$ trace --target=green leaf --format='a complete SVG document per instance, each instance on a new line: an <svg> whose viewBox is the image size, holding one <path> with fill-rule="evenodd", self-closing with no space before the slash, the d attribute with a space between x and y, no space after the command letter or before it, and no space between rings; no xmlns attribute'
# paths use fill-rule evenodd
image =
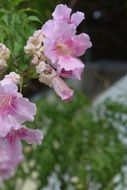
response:
<svg viewBox="0 0 127 190"><path fill-rule="evenodd" d="M31 21L33 21L37 22L42 23L38 17L33 15L31 16L30 16L27 18Z"/></svg>
<svg viewBox="0 0 127 190"><path fill-rule="evenodd" d="M27 13L27 12L38 13L38 11L34 9L30 8L24 8L18 11L22 12Z"/></svg>
<svg viewBox="0 0 127 190"><path fill-rule="evenodd" d="M21 3L29 0L12 0L12 3L16 6L17 6Z"/></svg>

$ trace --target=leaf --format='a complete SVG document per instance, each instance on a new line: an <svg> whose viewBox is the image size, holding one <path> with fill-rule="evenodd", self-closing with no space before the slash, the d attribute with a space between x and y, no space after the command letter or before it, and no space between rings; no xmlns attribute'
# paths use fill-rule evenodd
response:
<svg viewBox="0 0 127 190"><path fill-rule="evenodd" d="M42 23L40 19L36 16L32 15L33 16L29 16L28 18L30 21L34 21L37 22Z"/></svg>
<svg viewBox="0 0 127 190"><path fill-rule="evenodd" d="M30 8L23 8L25 9L21 9L20 12L29 12L38 13L38 11L34 9Z"/></svg>
<svg viewBox="0 0 127 190"><path fill-rule="evenodd" d="M12 3L16 6L17 6L21 3L25 1L29 1L27 0L13 0Z"/></svg>

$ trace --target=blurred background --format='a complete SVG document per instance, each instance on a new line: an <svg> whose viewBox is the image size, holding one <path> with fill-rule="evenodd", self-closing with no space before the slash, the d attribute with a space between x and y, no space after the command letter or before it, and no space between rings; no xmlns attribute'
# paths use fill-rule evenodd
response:
<svg viewBox="0 0 127 190"><path fill-rule="evenodd" d="M24 161L17 170L16 176L0 185L1 190L81 190L127 190L127 75L126 77L127 69L127 0L35 0L0 0L0 41L5 43L13 51L17 53L22 52L28 38L36 30L40 28L49 19L57 4L63 3L70 7L75 11L81 11L85 13L85 19L78 28L78 33L85 32L90 36L93 45L81 59L85 63L86 67L81 81L68 81L71 87L75 89L75 96L71 102L62 102L46 86L41 84L36 80L29 81L26 90L24 90L24 95L32 98L32 100L37 102L38 107L38 111L34 124L28 124L29 127L42 129L44 133L44 141L41 147L25 145L24 151L25 155ZM19 58L19 67L26 68L28 59L24 58Z"/></svg>

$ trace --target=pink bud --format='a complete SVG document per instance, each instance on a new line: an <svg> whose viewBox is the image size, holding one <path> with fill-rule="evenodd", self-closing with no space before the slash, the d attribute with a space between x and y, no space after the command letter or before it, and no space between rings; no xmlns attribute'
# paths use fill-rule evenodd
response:
<svg viewBox="0 0 127 190"><path fill-rule="evenodd" d="M68 87L68 85L59 77L57 76L52 79L52 84L55 91L62 99L63 100L71 100L73 95L73 90Z"/></svg>

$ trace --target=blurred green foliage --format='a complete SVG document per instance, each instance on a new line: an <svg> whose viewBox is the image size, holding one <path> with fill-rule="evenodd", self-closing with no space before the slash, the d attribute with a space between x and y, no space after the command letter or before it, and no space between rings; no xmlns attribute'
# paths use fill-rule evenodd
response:
<svg viewBox="0 0 127 190"><path fill-rule="evenodd" d="M54 1L48 0L39 0L35 1L28 1L29 7L30 5L32 9L33 8L37 10L38 10L39 17L43 22L43 23L52 17L51 15L54 10L54 9L58 4L63 3L64 3L64 0L52 0Z"/></svg>
<svg viewBox="0 0 127 190"><path fill-rule="evenodd" d="M17 55L19 53L23 52L24 45L25 45L28 38L37 28L41 28L45 21L51 17L51 13L55 7L60 1L56 0L52 1L48 0L44 0L40 1L41 0L36 1L24 0L5 0L7 1L0 0L0 26L0 42L2 42L6 44L13 52L13 53Z"/></svg>
<svg viewBox="0 0 127 190"><path fill-rule="evenodd" d="M59 102L55 98L45 100L44 98L38 102L38 112L34 123L29 126L31 127L43 129L44 135L44 140L42 146L29 146L25 145L25 160L17 171L17 175L11 180L6 182L5 187L1 190L18 190L23 189L23 186L28 179L31 179L36 185L36 190L40 190L46 186L48 182L48 179L54 172L61 184L60 190L70 190L70 184L74 190L87 190L91 188L91 190L114 190L116 185L113 179L118 173L121 177L121 183L123 183L124 179L121 169L125 163L126 157L126 147L119 138L119 131L116 127L116 122L125 127L127 126L127 119L122 120L122 115L127 113L127 107L120 104L108 101L106 104L102 105L98 112L96 111L93 116L90 110L90 105L88 101L84 96L77 94L72 102L67 103ZM21 182L20 187L17 185L20 178L21 178ZM53 190L56 188L49 188ZM98 188L95 186L99 185Z"/></svg>
<svg viewBox="0 0 127 190"><path fill-rule="evenodd" d="M24 54L24 47L29 37L33 34L35 30L40 29L46 20L50 17L51 17L51 13L58 2L58 0L51 1L49 0L36 1L24 0L5 0L7 1L0 0L0 43L4 43L11 51L11 58L9 59L8 66L8 72L10 71L14 71L18 73L22 76L25 86L29 75L32 78L36 78L36 73L34 70L35 68L31 66L30 65L31 62L29 57ZM3 75L5 74L4 72Z"/></svg>
<svg viewBox="0 0 127 190"><path fill-rule="evenodd" d="M0 43L4 43L11 51L11 57L8 62L9 66L8 65L9 70L18 72L22 77L22 73L27 70L28 66L29 66L30 62L28 58L24 56L24 47L29 36L34 32L36 27L36 23L40 22L37 13L38 12L33 9L28 7L20 7L23 2L25 2L25 0L8 0L4 1L0 0Z"/></svg>

